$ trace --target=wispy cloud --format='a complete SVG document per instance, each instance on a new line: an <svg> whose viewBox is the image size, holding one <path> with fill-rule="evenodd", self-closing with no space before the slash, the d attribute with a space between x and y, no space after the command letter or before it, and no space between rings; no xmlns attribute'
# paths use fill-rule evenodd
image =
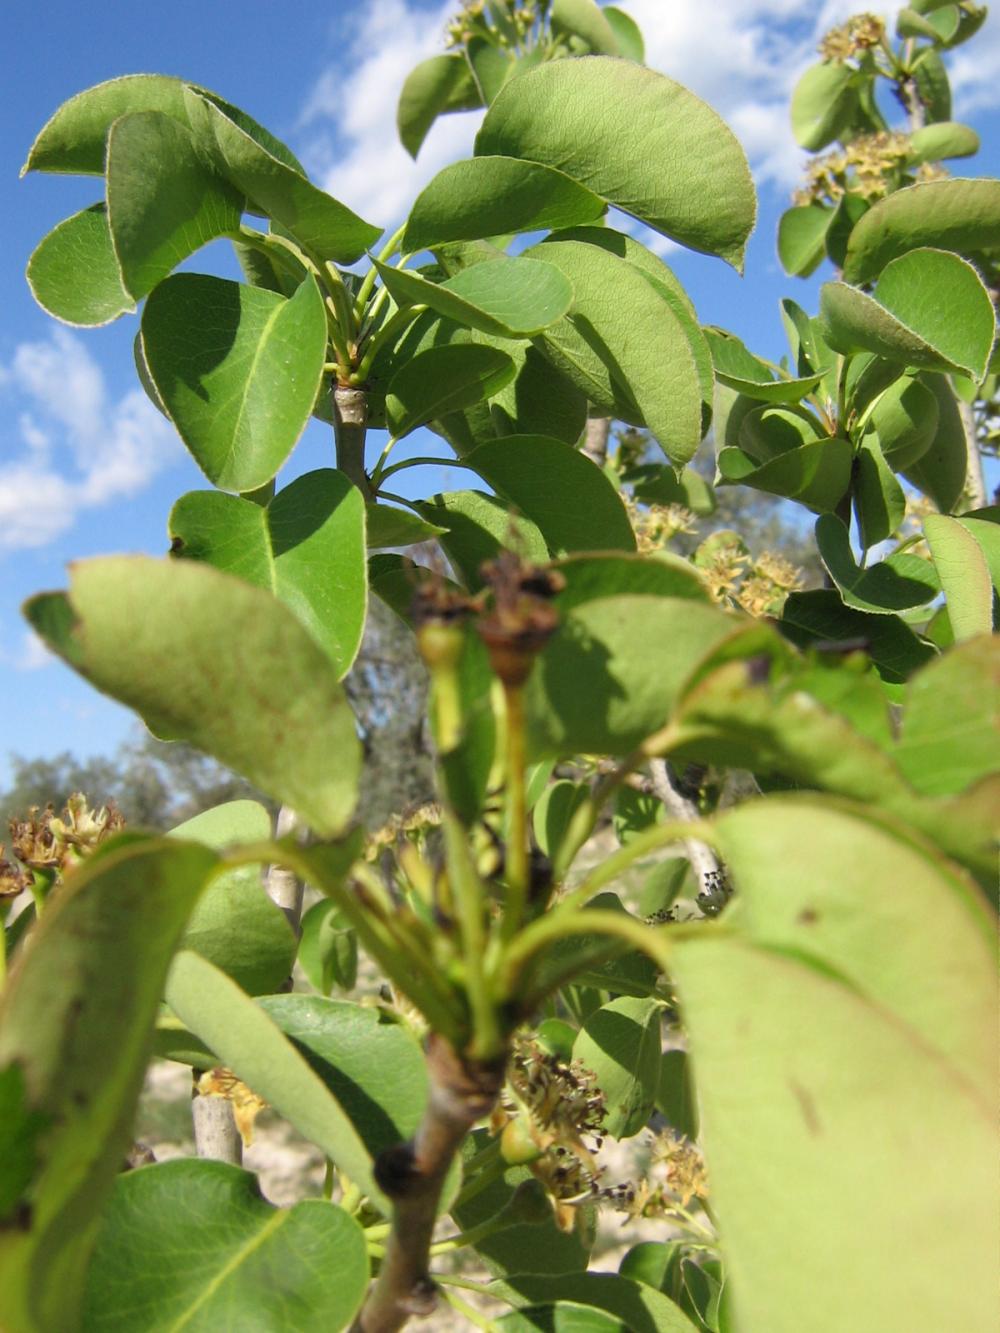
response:
<svg viewBox="0 0 1000 1333"><path fill-rule="evenodd" d="M139 494L162 468L179 456L179 445L174 431L137 388L112 401L101 369L77 336L65 329L56 329L46 341L20 343L8 365L0 367L0 397L14 408L14 451L0 466L0 552L43 547L72 526L80 512Z"/></svg>
<svg viewBox="0 0 1000 1333"><path fill-rule="evenodd" d="M0 663L18 672L34 672L58 661L41 640L32 630L24 631L17 647L13 649L0 647Z"/></svg>
<svg viewBox="0 0 1000 1333"><path fill-rule="evenodd" d="M342 39L344 52L309 92L302 115L307 163L327 190L372 220L387 227L399 222L423 184L447 163L470 153L481 113L453 115L438 120L415 165L396 141L395 101L405 75L420 58L441 51L445 19L460 6L456 0L426 8L413 0L371 0ZM788 117L789 95L803 69L817 59L816 46L820 35L865 6L853 0L715 0L709 11L704 0L618 0L640 23L646 38L648 64L690 87L720 112L743 143L759 184L770 184L783 191L797 184L806 155L793 141ZM949 57L958 115L1000 105L1000 23L988 24L972 43ZM874 6L892 24L901 5L895 0Z"/></svg>

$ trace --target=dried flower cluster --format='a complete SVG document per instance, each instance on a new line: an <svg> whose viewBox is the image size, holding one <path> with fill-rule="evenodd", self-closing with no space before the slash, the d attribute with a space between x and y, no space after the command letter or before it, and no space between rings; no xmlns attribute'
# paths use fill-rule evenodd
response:
<svg viewBox="0 0 1000 1333"><path fill-rule="evenodd" d="M0 901L14 898L32 883L31 870L53 877L60 876L92 852L101 843L125 825L124 818L114 803L91 810L83 793L74 793L58 817L51 803L42 810L32 806L24 818L10 820L11 851L17 862L3 859L4 846L0 843Z"/></svg>
<svg viewBox="0 0 1000 1333"><path fill-rule="evenodd" d="M708 1198L707 1178L703 1156L699 1148L684 1136L670 1128L653 1137L651 1148L651 1165L649 1176L638 1183L631 1200L625 1210L630 1217L665 1220L684 1227L686 1223L684 1212L694 1200L702 1201Z"/></svg>
<svg viewBox="0 0 1000 1333"><path fill-rule="evenodd" d="M659 505L655 504L641 505L632 497L627 495L623 497L636 540L639 554L649 554L662 549L671 539L680 534L693 535L696 531L696 518L692 512L680 504Z"/></svg>
<svg viewBox="0 0 1000 1333"><path fill-rule="evenodd" d="M882 19L870 13L863 13L851 17L843 26L833 28L824 35L818 46L819 54L826 60L841 63L856 58L871 49L882 45L885 39L885 25Z"/></svg>
<svg viewBox="0 0 1000 1333"><path fill-rule="evenodd" d="M767 551L754 558L738 534L724 529L707 539L695 554L694 560L716 601L724 605L737 606L755 617L774 616L779 614L789 593L801 587L803 582L802 572L781 556Z"/></svg>
<svg viewBox="0 0 1000 1333"><path fill-rule="evenodd" d="M903 133L883 131L860 135L845 146L811 160L806 169L806 181L803 187L793 195L793 202L799 206L817 202L835 204L847 193L856 194L870 201L877 200L904 184L903 175L910 153L910 137ZM934 178L947 174L942 168L934 167L932 174L921 171L921 179Z"/></svg>
<svg viewBox="0 0 1000 1333"><path fill-rule="evenodd" d="M521 42L529 34L547 6L536 0L495 0L495 8L501 11L504 22L489 25L485 0L464 0L462 9L447 22L445 30L445 45L449 48L464 45L477 36L490 38L501 46L509 46L511 32L515 33L517 41Z"/></svg>

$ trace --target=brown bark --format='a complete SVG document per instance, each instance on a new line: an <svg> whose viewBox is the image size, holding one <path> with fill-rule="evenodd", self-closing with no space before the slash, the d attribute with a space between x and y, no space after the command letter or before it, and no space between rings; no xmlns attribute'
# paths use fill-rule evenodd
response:
<svg viewBox="0 0 1000 1333"><path fill-rule="evenodd" d="M382 1190L393 1200L392 1228L381 1268L366 1301L352 1327L351 1333L395 1333L412 1317L430 1314L437 1302L436 1287L428 1272L428 1260L442 1188L450 1167L467 1133L492 1109L503 1081L505 1061L483 1064L463 1059L441 1037L431 1036L427 1052L430 1094L425 1116L413 1139L381 1155L376 1163L376 1177Z"/></svg>
<svg viewBox="0 0 1000 1333"><path fill-rule="evenodd" d="M588 418L581 452L599 467L603 468L606 462L611 422L609 418Z"/></svg>
<svg viewBox="0 0 1000 1333"><path fill-rule="evenodd" d="M373 498L365 467L365 444L368 416L367 394L365 390L347 385L336 385L333 392L333 408L336 448L337 466L361 492L366 502Z"/></svg>

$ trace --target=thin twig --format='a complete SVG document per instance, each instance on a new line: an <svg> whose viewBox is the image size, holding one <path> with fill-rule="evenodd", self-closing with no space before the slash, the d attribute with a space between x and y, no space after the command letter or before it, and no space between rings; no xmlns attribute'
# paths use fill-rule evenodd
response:
<svg viewBox="0 0 1000 1333"><path fill-rule="evenodd" d="M651 760L649 765L654 793L672 817L685 822L700 822L701 816L694 803L684 796L677 787L667 761L659 758ZM703 890L711 886L720 874L721 866L713 851L704 843L696 839L686 839L684 843L685 852Z"/></svg>

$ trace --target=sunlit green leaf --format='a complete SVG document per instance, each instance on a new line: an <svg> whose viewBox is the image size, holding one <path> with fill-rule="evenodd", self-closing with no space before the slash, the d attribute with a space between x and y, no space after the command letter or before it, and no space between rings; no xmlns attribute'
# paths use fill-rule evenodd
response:
<svg viewBox="0 0 1000 1333"><path fill-rule="evenodd" d="M796 499L817 513L829 512L835 509L849 485L853 453L849 440L835 437L826 437L783 452L760 465L740 448L726 447L719 453L717 461L720 475L717 485L739 483L774 494Z"/></svg>
<svg viewBox="0 0 1000 1333"><path fill-rule="evenodd" d="M935 597L940 590L939 580L926 560L906 553L888 556L885 560L864 568L858 565L851 550L849 530L836 515L827 514L820 517L816 526L816 539L823 562L847 605L872 613L886 613L924 605Z"/></svg>
<svg viewBox="0 0 1000 1333"><path fill-rule="evenodd" d="M385 404L386 424L393 437L399 439L436 418L486 400L512 381L517 371L513 359L496 348L468 342L427 349L403 364L387 386Z"/></svg>
<svg viewBox="0 0 1000 1333"><path fill-rule="evenodd" d="M981 634L989 634L993 627L993 588L988 564L980 546L971 532L956 519L940 514L928 514L924 520L924 532L946 599L952 631L956 642Z"/></svg>
<svg viewBox="0 0 1000 1333"><path fill-rule="evenodd" d="M809 277L826 257L826 237L834 212L828 207L814 203L789 208L780 217L778 232L778 255L785 272L792 276Z"/></svg>
<svg viewBox="0 0 1000 1333"><path fill-rule="evenodd" d="M721 256L739 268L756 213L753 186L742 148L717 114L680 84L634 63L597 56L581 61L566 60L546 63L508 84L488 112L476 142L476 156L498 155L522 158L568 172L600 196L660 232L692 248ZM655 168L655 164L670 163L668 172Z"/></svg>
<svg viewBox="0 0 1000 1333"><path fill-rule="evenodd" d="M27 280L35 298L46 311L66 323L82 326L93 326L105 324L135 309L135 303L123 286L120 269L112 246L105 205L97 204L70 217L55 227L37 246L28 263Z"/></svg>
<svg viewBox="0 0 1000 1333"><path fill-rule="evenodd" d="M793 133L800 146L812 152L817 152L842 135L850 126L857 104L857 89L856 72L850 64L839 62L824 62L810 66L799 79L793 91L790 110Z"/></svg>
<svg viewBox="0 0 1000 1333"><path fill-rule="evenodd" d="M153 731L164 739L184 739L211 754L299 812L318 833L334 835L346 825L354 808L360 752L353 716L326 655L291 612L270 594L201 563L112 556L73 565L70 592L42 594L26 604L26 616L48 646L101 690L138 711Z"/></svg>
<svg viewBox="0 0 1000 1333"><path fill-rule="evenodd" d="M494 1281L490 1288L491 1292L520 1306L544 1302L568 1302L612 1315L623 1323L611 1327L628 1329L628 1333L694 1333L695 1327L675 1304L660 1292L647 1285L606 1271L560 1275L515 1275ZM570 1324L564 1315L563 1323L547 1324L530 1323L524 1326L530 1329L587 1330L589 1325Z"/></svg>
<svg viewBox="0 0 1000 1333"><path fill-rule="evenodd" d="M321 381L327 346L326 313L316 282L308 277L289 301L270 291L204 275L183 273L164 281L148 299L141 324L146 360L158 393L199 466L214 485L245 493L256 489L272 479L294 446L311 415Z"/></svg>
<svg viewBox="0 0 1000 1333"><path fill-rule="evenodd" d="M412 157L416 157L432 125L439 115L472 108L481 105L481 98L467 62L461 53L434 56L420 63L408 74L401 91L397 108L397 127L401 142Z"/></svg>

